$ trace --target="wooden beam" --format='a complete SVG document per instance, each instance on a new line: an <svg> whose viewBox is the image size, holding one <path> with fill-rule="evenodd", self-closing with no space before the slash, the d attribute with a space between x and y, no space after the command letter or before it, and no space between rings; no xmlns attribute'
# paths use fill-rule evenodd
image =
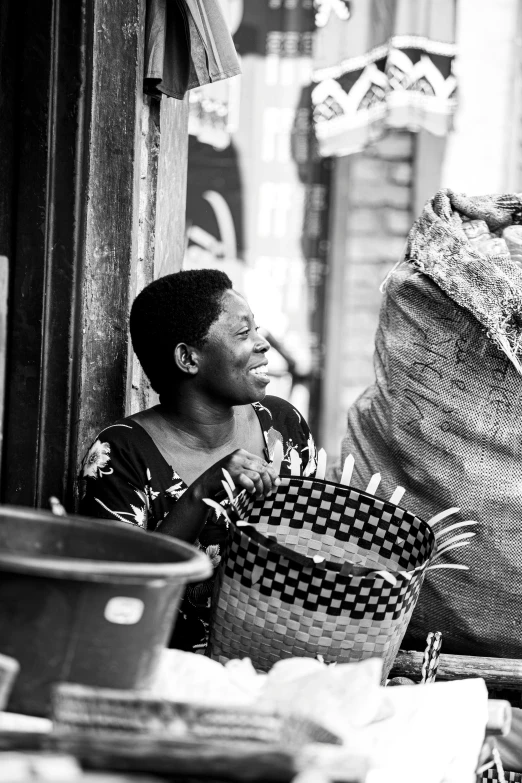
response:
<svg viewBox="0 0 522 783"><path fill-rule="evenodd" d="M156 203L160 141L160 100L149 96L144 96L141 117L140 186L139 205L139 219L136 276L136 295L154 278L154 261L156 226ZM129 344L129 364L132 380L130 399L127 399L126 410L129 415L152 406L160 400L151 400L154 394L146 377Z"/></svg>
<svg viewBox="0 0 522 783"><path fill-rule="evenodd" d="M90 108L88 145L85 151L83 192L81 208L84 230L79 328L77 336L78 372L76 407L77 437L73 456L76 466L99 429L124 415L132 379L128 373L128 345L127 328L129 304L135 293L139 214L140 141L141 129L145 0L90 0L91 20L89 24L92 38L88 56L92 75L87 104Z"/></svg>
<svg viewBox="0 0 522 783"><path fill-rule="evenodd" d="M441 654L437 672L437 681L479 677L483 678L490 687L522 689L522 660ZM407 677L415 681L420 681L424 653L400 650L390 673L390 678L402 676Z"/></svg>
<svg viewBox="0 0 522 783"><path fill-rule="evenodd" d="M181 270L185 249L185 221L187 182L188 138L188 97L181 101L163 96L161 103L161 117L160 122L161 132L156 209L156 221L154 267L155 278Z"/></svg>

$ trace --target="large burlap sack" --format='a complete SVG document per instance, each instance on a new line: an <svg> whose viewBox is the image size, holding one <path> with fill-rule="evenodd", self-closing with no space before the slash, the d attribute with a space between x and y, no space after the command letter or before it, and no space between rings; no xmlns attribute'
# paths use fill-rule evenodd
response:
<svg viewBox="0 0 522 783"><path fill-rule="evenodd" d="M404 261L390 274L385 286L375 349L376 383L365 391L349 411L347 433L342 445L342 462L350 452L355 458L354 485L364 487L374 472L382 472L381 496L388 497L398 483L407 489L401 505L425 519L453 505L461 509L454 521L477 520L477 534L468 545L449 550L439 562L468 565L470 570L434 570L428 574L402 647L423 649L428 631L442 631L444 652L522 658L522 380L518 342L522 337L522 269L507 256L484 256L470 245L462 228L462 216L485 220L493 232L520 220L522 200L517 196L468 199L443 190L428 205L410 233Z"/></svg>

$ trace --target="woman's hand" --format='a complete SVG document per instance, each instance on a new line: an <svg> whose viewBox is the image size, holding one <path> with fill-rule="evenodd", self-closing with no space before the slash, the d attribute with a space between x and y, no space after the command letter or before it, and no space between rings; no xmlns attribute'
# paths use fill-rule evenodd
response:
<svg viewBox="0 0 522 783"><path fill-rule="evenodd" d="M206 498L212 498L224 489L222 483L224 479L223 469L227 470L238 490L244 489L259 498L267 497L280 485L280 479L273 467L262 458L240 448L213 465L191 484L169 513L158 525L157 531L192 543L196 540L207 518L209 509L202 501Z"/></svg>
<svg viewBox="0 0 522 783"><path fill-rule="evenodd" d="M273 466L262 458L243 449L238 449L213 465L197 479L193 486L196 493L201 499L205 497L212 497L222 490L222 482L224 478L223 469L228 471L236 487L240 491L244 489L258 498L267 497L280 485L280 479Z"/></svg>

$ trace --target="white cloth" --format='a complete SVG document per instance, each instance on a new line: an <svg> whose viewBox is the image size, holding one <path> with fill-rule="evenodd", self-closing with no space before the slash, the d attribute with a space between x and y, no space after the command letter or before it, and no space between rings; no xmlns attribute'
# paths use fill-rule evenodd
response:
<svg viewBox="0 0 522 783"><path fill-rule="evenodd" d="M365 783L468 783L475 783L475 774L484 738L488 715L486 686L481 678L425 685L405 686L386 689L387 697L394 711L391 717L352 733L351 743L344 749L368 755L370 769Z"/></svg>
<svg viewBox="0 0 522 783"><path fill-rule="evenodd" d="M295 658L281 661L267 674L257 675L248 659L228 662L226 666L200 656L169 649L165 654L154 691L164 697L217 705L234 704L309 717L342 737L343 745L312 745L301 750L301 769L314 769L328 777L341 780L344 771L348 780L355 759L368 769L367 783L475 783L475 774L484 738L488 715L486 686L482 679L475 679L391 688L379 687L382 662L376 658L357 663L327 666L316 660Z"/></svg>

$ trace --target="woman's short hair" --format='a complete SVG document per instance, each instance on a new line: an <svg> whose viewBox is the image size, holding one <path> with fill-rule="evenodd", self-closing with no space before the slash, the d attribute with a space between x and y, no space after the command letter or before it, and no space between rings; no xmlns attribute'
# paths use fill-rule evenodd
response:
<svg viewBox="0 0 522 783"><path fill-rule="evenodd" d="M177 377L174 361L174 349L180 342L202 348L211 325L217 320L222 310L222 295L232 287L232 282L226 274L218 270L202 269L182 271L162 277L152 282L141 291L133 302L130 315L130 332L134 350L154 390L158 393L167 392Z"/></svg>

